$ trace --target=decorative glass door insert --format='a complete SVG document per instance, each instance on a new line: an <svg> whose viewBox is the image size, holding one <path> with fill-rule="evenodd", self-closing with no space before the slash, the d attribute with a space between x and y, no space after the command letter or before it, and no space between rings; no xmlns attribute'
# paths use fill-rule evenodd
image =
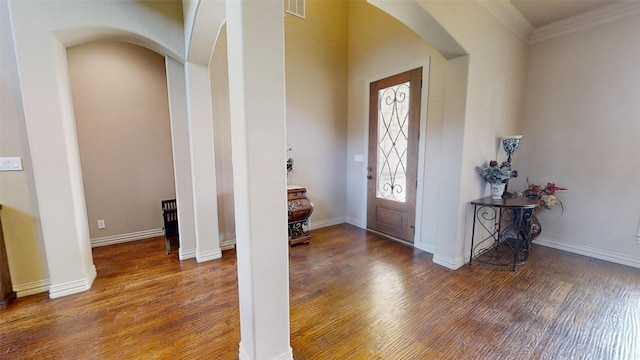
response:
<svg viewBox="0 0 640 360"><path fill-rule="evenodd" d="M378 138L377 161L377 176L376 197L404 203L406 199L406 191L407 183L406 170L408 146L408 140L410 93L410 82L400 84L378 90Z"/></svg>

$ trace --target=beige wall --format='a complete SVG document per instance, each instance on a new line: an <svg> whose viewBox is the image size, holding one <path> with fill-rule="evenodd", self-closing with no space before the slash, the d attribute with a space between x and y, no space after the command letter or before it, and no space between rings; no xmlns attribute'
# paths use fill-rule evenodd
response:
<svg viewBox="0 0 640 360"><path fill-rule="evenodd" d="M640 220L640 130L640 41L640 16L637 15L532 45L530 52L525 100L523 138L516 157L520 170L534 183L554 182L570 189L559 194L565 206L564 214L560 218L560 209L539 212L544 231L537 240L547 245L640 267L640 246L636 237ZM519 183L523 187L524 177Z"/></svg>
<svg viewBox="0 0 640 360"><path fill-rule="evenodd" d="M2 222L10 269L14 289L22 296L29 294L30 290L42 291L38 289L48 284L48 274L41 231L36 192L33 177L33 173L25 124L14 50L6 1L1 1L0 7L0 157L21 157L24 170L17 172L0 172L0 198Z"/></svg>
<svg viewBox="0 0 640 360"><path fill-rule="evenodd" d="M294 159L294 170L288 177L289 184L306 186L310 198L315 206L311 219L312 226L325 225L344 222L346 210L345 167L346 160L347 114L347 1L307 1L306 20L287 13L285 20L285 50L287 118L287 144L291 150L288 155ZM285 159L283 159L282 171L285 171Z"/></svg>
<svg viewBox="0 0 640 360"><path fill-rule="evenodd" d="M91 239L163 228L160 200L175 198L174 182L164 57L139 46L118 42L95 42L68 48L67 52L89 225ZM98 230L97 219L105 219L106 229Z"/></svg>

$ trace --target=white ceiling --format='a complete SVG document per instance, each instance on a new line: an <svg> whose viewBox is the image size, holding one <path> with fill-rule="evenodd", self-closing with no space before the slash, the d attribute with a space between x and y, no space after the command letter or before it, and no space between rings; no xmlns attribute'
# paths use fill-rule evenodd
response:
<svg viewBox="0 0 640 360"><path fill-rule="evenodd" d="M614 2L614 0L511 0L512 4L518 9L531 24L534 28L541 26L579 14L608 4Z"/></svg>

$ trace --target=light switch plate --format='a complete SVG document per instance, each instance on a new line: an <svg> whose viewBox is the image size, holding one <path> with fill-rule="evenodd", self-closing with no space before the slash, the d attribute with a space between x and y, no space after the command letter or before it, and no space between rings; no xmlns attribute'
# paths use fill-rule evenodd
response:
<svg viewBox="0 0 640 360"><path fill-rule="evenodd" d="M22 171L23 169L22 162L20 157L0 157L0 171Z"/></svg>

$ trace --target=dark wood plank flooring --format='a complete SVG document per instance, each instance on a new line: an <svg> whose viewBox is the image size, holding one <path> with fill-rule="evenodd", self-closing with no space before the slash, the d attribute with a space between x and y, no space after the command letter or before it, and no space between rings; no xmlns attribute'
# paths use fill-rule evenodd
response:
<svg viewBox="0 0 640 360"><path fill-rule="evenodd" d="M313 231L311 244L291 247L290 255L291 344L296 359L640 359L640 270L539 246L534 247L528 264L511 273L509 268L474 263L454 272L432 263L432 255L345 224ZM199 264L195 260L179 261L175 253L166 256L162 237L94 249L94 260L99 274L91 290L52 301L44 294L21 298L0 314L0 359L237 359L240 339L235 251L225 251L222 259Z"/></svg>

